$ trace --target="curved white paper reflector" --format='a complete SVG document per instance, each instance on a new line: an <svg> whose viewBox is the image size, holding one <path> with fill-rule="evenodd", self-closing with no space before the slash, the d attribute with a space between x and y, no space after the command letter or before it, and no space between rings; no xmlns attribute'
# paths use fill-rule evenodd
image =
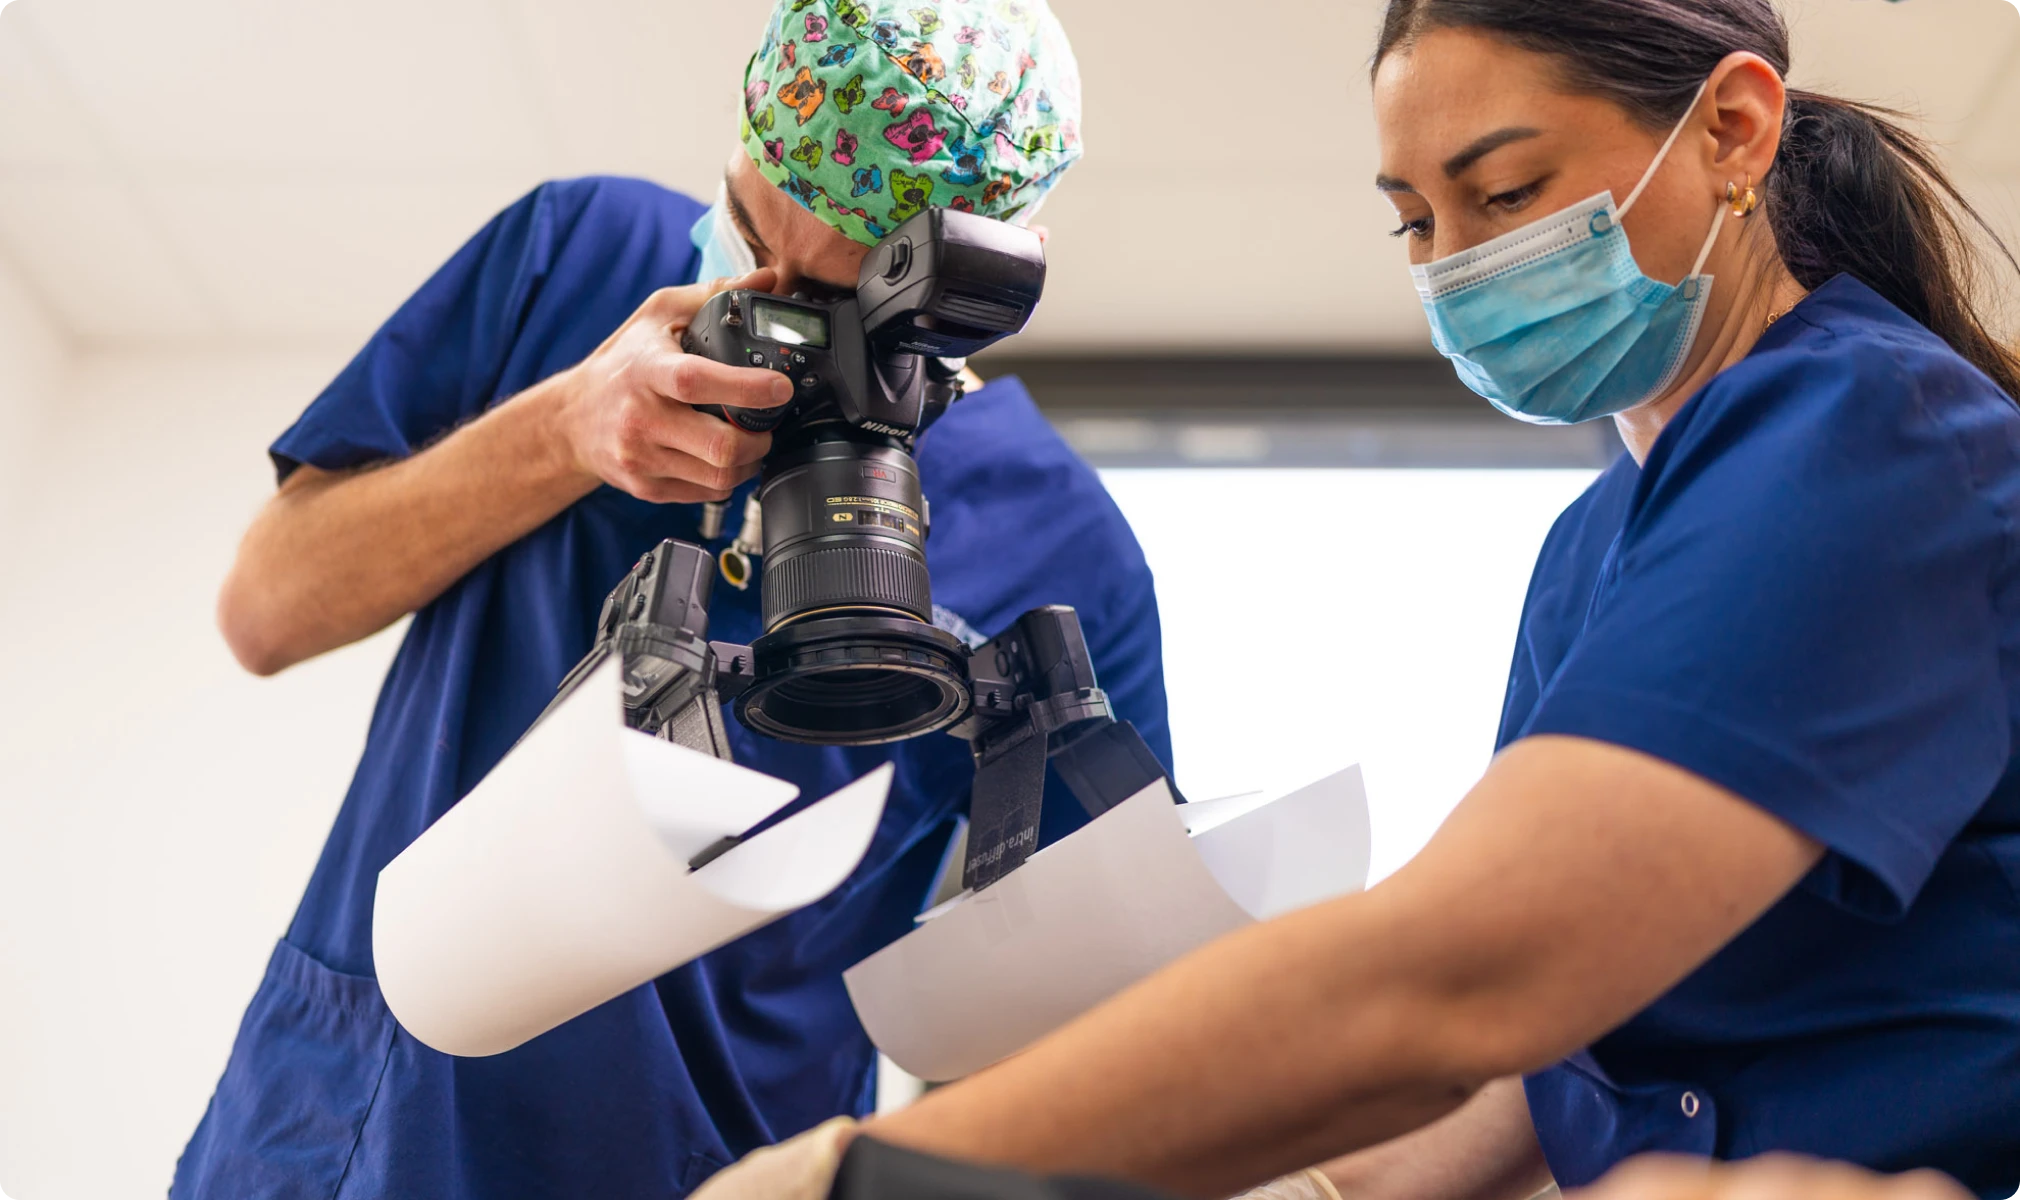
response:
<svg viewBox="0 0 2020 1200"><path fill-rule="evenodd" d="M1245 798L1178 806L1160 780L978 893L962 896L928 915L921 927L844 973L858 1015L875 1044L902 1069L931 1082L960 1078L1008 1056L1190 950L1235 929L1366 885L1371 829L1358 766L1271 802Z"/></svg>
<svg viewBox="0 0 2020 1200"><path fill-rule="evenodd" d="M473 1057L501 1053L788 912L822 898L848 878L867 850L882 814L892 771L882 768L748 840L695 872L686 862L722 837L741 832L794 799L796 786L638 733L621 724L615 662L599 671L506 757L483 781L381 872L374 904L374 959L381 990L396 1020L421 1042L446 1053Z"/></svg>

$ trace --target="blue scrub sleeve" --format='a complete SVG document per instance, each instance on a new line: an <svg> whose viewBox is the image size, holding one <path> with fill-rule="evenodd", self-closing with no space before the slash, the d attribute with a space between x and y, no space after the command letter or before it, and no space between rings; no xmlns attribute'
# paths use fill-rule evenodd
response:
<svg viewBox="0 0 2020 1200"><path fill-rule="evenodd" d="M1167 709L1159 613L1152 574L1147 564L1123 574L1098 627L1089 633L1089 653L1102 688L1108 694L1117 719L1130 721L1170 772L1175 773Z"/></svg>
<svg viewBox="0 0 2020 1200"><path fill-rule="evenodd" d="M282 482L301 463L335 471L405 457L486 410L493 402L520 321L551 260L555 240L552 185L543 185L500 213L462 247L397 310L269 451Z"/></svg>
<svg viewBox="0 0 2020 1200"><path fill-rule="evenodd" d="M2006 434L1987 382L1956 361L1910 374L1885 340L1817 339L1812 350L1739 363L1683 408L1650 455L1610 565L1602 573L1584 635L1547 686L1523 733L1584 736L1644 751L1733 791L1825 845L1830 852L1805 885L1840 906L1884 920L1909 907L1944 851L1988 797L2011 755L1999 656L1999 594L2011 576L2011 533L1986 495Z"/></svg>

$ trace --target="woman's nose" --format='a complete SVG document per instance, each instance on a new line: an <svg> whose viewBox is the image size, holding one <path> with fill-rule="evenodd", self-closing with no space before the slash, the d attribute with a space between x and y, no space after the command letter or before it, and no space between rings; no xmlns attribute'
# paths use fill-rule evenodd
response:
<svg viewBox="0 0 2020 1200"><path fill-rule="evenodd" d="M1462 252L1489 239L1492 235L1489 230L1458 228L1459 222L1450 222L1434 226L1432 239L1425 243L1418 243L1424 256L1419 262L1435 261Z"/></svg>

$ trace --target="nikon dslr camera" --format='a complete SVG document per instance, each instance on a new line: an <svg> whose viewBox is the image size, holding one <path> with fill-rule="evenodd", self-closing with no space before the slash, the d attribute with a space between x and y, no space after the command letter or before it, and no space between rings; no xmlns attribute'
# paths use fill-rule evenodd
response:
<svg viewBox="0 0 2020 1200"><path fill-rule="evenodd" d="M753 645L753 686L737 700L738 717L755 730L790 740L837 742L889 741L948 727L965 715L966 646L933 625L931 591L924 549L930 519L912 454L916 437L960 396L957 361L1024 328L1039 300L1046 272L1042 244L1029 229L955 210L930 207L899 225L865 256L854 296L831 304L742 290L719 293L700 310L683 337L685 350L721 363L777 370L795 381L798 397L778 409L722 409L722 416L747 429L772 431L774 442L757 493L763 533L762 636Z"/></svg>
<svg viewBox="0 0 2020 1200"><path fill-rule="evenodd" d="M762 633L748 646L708 641L708 605L715 572L703 547L670 539L645 555L604 603L594 648L561 685L556 705L609 656L621 659L626 720L632 727L719 757L730 757L720 706L728 701L746 728L777 739L827 745L882 744L944 730L969 742L976 767L963 876L968 887L986 887L1035 850L1046 767L1049 761L1091 814L1104 811L1167 773L1132 727L1115 719L1071 607L1047 606L1027 613L993 640L975 648L935 624L925 549L931 519L913 455L916 438L960 396L960 359L1024 328L1042 292L1045 266L1040 239L1027 229L951 209L927 209L899 225L865 256L854 296L830 304L739 289L711 297L683 335L685 350L727 364L777 370L795 382L796 399L776 409L712 409L743 428L774 435L740 545L762 555Z"/></svg>

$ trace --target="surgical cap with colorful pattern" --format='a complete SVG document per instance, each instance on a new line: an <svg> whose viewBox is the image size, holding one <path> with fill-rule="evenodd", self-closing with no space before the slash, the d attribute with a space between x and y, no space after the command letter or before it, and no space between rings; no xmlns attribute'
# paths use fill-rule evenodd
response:
<svg viewBox="0 0 2020 1200"><path fill-rule="evenodd" d="M954 208L1023 224L1044 194L1081 153L1079 72L1063 31L1043 0L780 0L769 19L765 40L746 68L743 145L763 174L830 225L856 241L872 245L898 223L929 206Z"/></svg>

